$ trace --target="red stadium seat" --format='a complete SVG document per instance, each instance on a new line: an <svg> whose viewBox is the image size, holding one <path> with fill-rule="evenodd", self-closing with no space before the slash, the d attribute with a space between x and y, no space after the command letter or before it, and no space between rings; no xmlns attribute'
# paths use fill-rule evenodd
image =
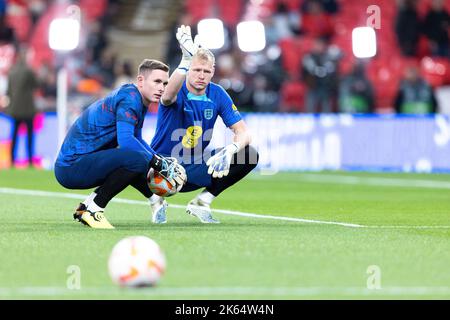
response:
<svg viewBox="0 0 450 320"><path fill-rule="evenodd" d="M280 40L279 45L281 50L282 64L285 71L289 73L293 77L298 77L299 72L299 68L301 60L299 45L299 40L294 38L287 38Z"/></svg>
<svg viewBox="0 0 450 320"><path fill-rule="evenodd" d="M304 98L306 89L304 84L299 81L289 81L284 83L283 84L281 90L281 96L280 111L287 112L304 112Z"/></svg>
<svg viewBox="0 0 450 320"><path fill-rule="evenodd" d="M218 7L218 10L220 14L220 17L224 23L229 26L235 26L241 19L243 13L244 5L243 0L235 0L231 1L227 0L219 0L215 2Z"/></svg>
<svg viewBox="0 0 450 320"><path fill-rule="evenodd" d="M344 54L345 57L351 57L353 56L352 47L352 42L351 33L352 32L344 34L336 35L331 42L331 44L336 46L340 48L340 49Z"/></svg>
<svg viewBox="0 0 450 320"><path fill-rule="evenodd" d="M368 65L367 71L367 75L369 79L372 83L375 89L376 105L376 109L391 109L394 103L394 100L398 90L398 87L402 73L402 65L396 65L397 62L393 62L390 67L388 62L384 60L378 59L373 59Z"/></svg>
<svg viewBox="0 0 450 320"><path fill-rule="evenodd" d="M13 28L15 32L17 39L21 42L27 42L31 28L32 23L30 15L28 9L27 4L22 1L16 1L14 2L10 2L9 5L6 16L6 24Z"/></svg>
<svg viewBox="0 0 450 320"><path fill-rule="evenodd" d="M332 16L324 13L324 14L315 15L309 14L304 14L302 18L302 23L301 25L302 29L307 35L315 37L319 37L332 36L334 33L334 21Z"/></svg>
<svg viewBox="0 0 450 320"><path fill-rule="evenodd" d="M282 59L283 67L293 79L297 79L299 75L301 62L305 53L311 50L312 46L313 39L309 37L298 37L296 38L287 38L280 40L279 45L281 49L282 55Z"/></svg>
<svg viewBox="0 0 450 320"><path fill-rule="evenodd" d="M215 17L215 15L213 15L213 7L214 1L212 0L187 0L186 2L186 6L187 12L191 15L194 22L195 23L203 19Z"/></svg>
<svg viewBox="0 0 450 320"><path fill-rule="evenodd" d="M444 58L428 57L424 57L421 61L420 66L422 75L433 88L444 85L450 83L450 62L448 59Z"/></svg>
<svg viewBox="0 0 450 320"><path fill-rule="evenodd" d="M353 56L345 55L339 64L339 71L340 75L345 75L351 72L353 68L355 62L355 58Z"/></svg>
<svg viewBox="0 0 450 320"><path fill-rule="evenodd" d="M422 58L431 54L431 50L429 42L427 38L423 35L421 36L420 36L417 47L417 55Z"/></svg>
<svg viewBox="0 0 450 320"><path fill-rule="evenodd" d="M82 14L82 16L87 19L86 20L90 22L95 20L103 16L104 15L108 5L108 0L98 0L94 1L90 0L79 0L79 6L81 10Z"/></svg>
<svg viewBox="0 0 450 320"><path fill-rule="evenodd" d="M31 19L28 13L24 13L26 14L14 15L8 15L6 19L6 23L12 28L13 28L16 36L20 42L26 42L28 39L29 33L31 29Z"/></svg>

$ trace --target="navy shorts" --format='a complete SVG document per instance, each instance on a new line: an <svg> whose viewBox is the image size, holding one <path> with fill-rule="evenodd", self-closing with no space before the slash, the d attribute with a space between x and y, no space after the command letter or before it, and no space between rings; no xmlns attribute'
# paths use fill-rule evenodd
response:
<svg viewBox="0 0 450 320"><path fill-rule="evenodd" d="M212 180L212 176L206 172L209 170L205 162L198 164L183 165L186 171L187 175L187 183L183 187L180 192L188 192L196 190L203 187L207 187L211 186Z"/></svg>
<svg viewBox="0 0 450 320"><path fill-rule="evenodd" d="M57 181L66 188L71 189L90 189L102 185L106 179L111 173L120 168L126 169L133 172L141 172L144 178L148 172L150 159L145 152L116 148L96 152L91 154L83 155L69 166L62 166L56 165L54 170Z"/></svg>

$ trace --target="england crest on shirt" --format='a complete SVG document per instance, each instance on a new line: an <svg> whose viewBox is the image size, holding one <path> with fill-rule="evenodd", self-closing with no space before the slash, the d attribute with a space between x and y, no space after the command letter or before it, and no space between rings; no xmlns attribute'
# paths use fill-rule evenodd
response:
<svg viewBox="0 0 450 320"><path fill-rule="evenodd" d="M213 115L213 109L205 109L204 112L204 118L208 120L212 119Z"/></svg>

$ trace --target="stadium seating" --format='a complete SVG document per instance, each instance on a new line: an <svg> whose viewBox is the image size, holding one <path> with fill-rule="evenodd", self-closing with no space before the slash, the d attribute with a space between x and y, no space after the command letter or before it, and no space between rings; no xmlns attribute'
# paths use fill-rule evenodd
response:
<svg viewBox="0 0 450 320"><path fill-rule="evenodd" d="M417 57L412 59L402 56L395 34L395 20L397 12L396 0L366 0L352 1L338 0L340 10L334 15L324 14L319 18L300 11L305 0L260 0L256 1L244 0L185 0L184 4L187 12L191 14L195 23L204 18L220 17L228 27L234 28L237 23L250 17L263 19L276 12L278 3L284 3L289 10L301 13L301 33L292 37L280 39L278 43L281 53L282 65L286 72L287 77L280 93L282 105L294 105L294 109L301 111L303 102L304 86L301 81L301 63L303 56L311 50L315 37L332 33L331 44L339 47L343 54L339 66L340 74L344 75L351 71L355 61L352 51L351 32L353 28L366 25L371 14L369 7L375 5L381 8L381 29L377 30L377 56L367 60L367 73L375 88L377 111L391 107L406 65L414 64L418 66L423 77L434 88L450 84L450 60L432 57L428 41L423 35L419 39ZM14 29L19 42L29 43L34 53L31 65L36 69L45 63L55 63L54 54L48 45L48 27L52 19L64 11L67 5L57 1L50 1L51 5L40 18L33 28L27 0L8 0L10 8L7 12L7 23ZM88 23L97 20L105 13L108 7L108 0L78 0L84 22ZM424 16L431 6L432 0L418 0L419 15ZM446 8L450 11L450 1L445 1ZM229 30L234 34L234 30Z"/></svg>
<svg viewBox="0 0 450 320"><path fill-rule="evenodd" d="M306 90L305 86L302 82L298 81L287 81L282 85L281 92L281 96L280 111L287 112L304 112L304 99Z"/></svg>
<svg viewBox="0 0 450 320"><path fill-rule="evenodd" d="M418 11L419 13L422 17L426 15L427 12L430 8L433 0L421 0L419 1L418 2ZM447 11L450 12L450 1L444 1L444 4Z"/></svg>
<svg viewBox="0 0 450 320"><path fill-rule="evenodd" d="M279 45L281 50L283 67L292 79L298 79L300 75L300 69L302 59L305 53L309 51L312 46L314 39L313 37L305 36L301 37L297 37L281 39Z"/></svg>
<svg viewBox="0 0 450 320"><path fill-rule="evenodd" d="M393 57L391 60L381 58L370 61L367 67L367 76L374 86L375 90L375 104L378 112L382 112L382 110L391 109L392 108L402 74L403 70L403 66L400 59Z"/></svg>
<svg viewBox="0 0 450 320"><path fill-rule="evenodd" d="M433 88L445 85L450 83L450 64L449 60L444 58L428 57L424 57L421 61L420 66L422 75Z"/></svg>
<svg viewBox="0 0 450 320"><path fill-rule="evenodd" d="M30 40L30 46L34 51L34 58L32 62L32 66L36 69L40 67L43 63L53 61L54 59L54 53L50 48L48 42L48 32L49 26L51 22L54 17L64 13L68 5L63 5L53 4L43 15L37 23L31 35Z"/></svg>
<svg viewBox="0 0 450 320"><path fill-rule="evenodd" d="M244 0L236 0L232 1L226 0L216 0L217 10L220 14L221 18L226 25L231 26L236 26L240 22L244 8Z"/></svg>
<svg viewBox="0 0 450 320"><path fill-rule="evenodd" d="M83 18L90 22L95 20L102 16L105 12L107 8L108 2L108 0L94 0L96 1L88 0L79 0L79 6L83 14Z"/></svg>
<svg viewBox="0 0 450 320"><path fill-rule="evenodd" d="M202 19L206 18L215 17L213 13L213 5L214 1L212 0L186 0L185 5L187 12L191 15L194 22L195 23L196 23Z"/></svg>
<svg viewBox="0 0 450 320"><path fill-rule="evenodd" d="M21 42L27 42L29 34L31 30L31 19L29 11L27 7L27 3L22 1L10 1L8 4L8 9L6 15L6 22L10 27L14 29L17 39Z"/></svg>
<svg viewBox="0 0 450 320"><path fill-rule="evenodd" d="M289 10L294 11L299 11L300 8L302 3L303 3L303 0L281 0L278 2L284 3L287 7Z"/></svg>

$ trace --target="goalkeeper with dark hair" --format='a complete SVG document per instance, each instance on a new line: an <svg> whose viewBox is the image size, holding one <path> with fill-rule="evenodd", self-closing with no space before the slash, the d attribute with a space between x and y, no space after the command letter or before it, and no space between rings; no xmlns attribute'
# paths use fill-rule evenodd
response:
<svg viewBox="0 0 450 320"><path fill-rule="evenodd" d="M97 101L87 108L70 129L62 145L55 164L55 177L61 185L69 189L88 189L96 187L86 200L81 202L74 215L75 219L93 228L110 229L114 228L108 221L104 215L104 209L111 199L130 185L135 188L151 201L152 195L146 179L148 171L152 168L164 176L171 184L181 188L186 180L186 174L184 168L174 159L159 156L142 138L142 129L145 116L148 106L151 102L158 102L163 94L168 81L169 73L169 67L160 61L146 59L140 64L138 72L137 83L124 85L112 92L104 98Z"/></svg>

